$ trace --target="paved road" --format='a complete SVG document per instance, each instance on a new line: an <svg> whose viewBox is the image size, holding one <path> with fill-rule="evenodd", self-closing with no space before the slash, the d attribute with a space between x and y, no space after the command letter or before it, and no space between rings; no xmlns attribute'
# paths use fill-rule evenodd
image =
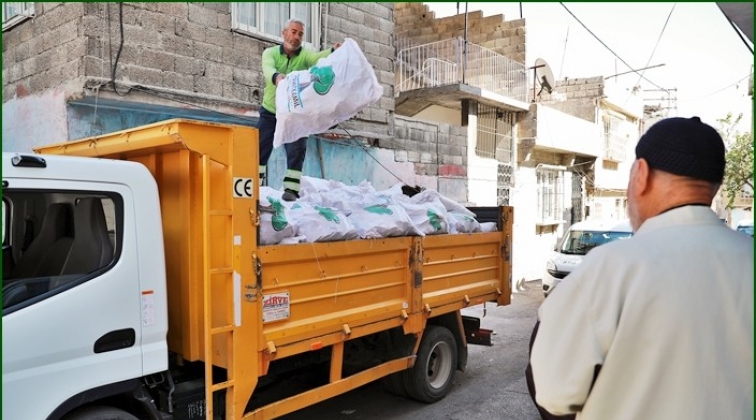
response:
<svg viewBox="0 0 756 420"><path fill-rule="evenodd" d="M464 310L464 314L482 318L482 327L494 330L493 347L469 346L470 352L466 372L458 372L452 390L445 399L430 405L395 396L384 391L380 383L372 383L348 393L284 417L285 420L383 420L387 419L398 420L536 420L540 419L527 391L524 373L526 367L529 337L536 320L537 308L543 300L540 281L525 283L526 290L513 295L511 305L497 308L488 303L485 316L482 307Z"/></svg>

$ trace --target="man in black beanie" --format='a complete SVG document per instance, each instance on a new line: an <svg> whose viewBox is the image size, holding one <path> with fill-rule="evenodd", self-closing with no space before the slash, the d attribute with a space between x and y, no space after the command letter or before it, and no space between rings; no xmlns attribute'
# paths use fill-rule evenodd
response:
<svg viewBox="0 0 756 420"><path fill-rule="evenodd" d="M696 118L668 118L655 124L639 140L628 186L628 211L635 234L632 238L603 245L590 251L581 264L550 295L541 306L534 335L528 374L538 406L552 415L577 414L577 419L754 419L754 240L725 227L710 207L722 181L725 164L725 148L721 136L711 127Z"/></svg>

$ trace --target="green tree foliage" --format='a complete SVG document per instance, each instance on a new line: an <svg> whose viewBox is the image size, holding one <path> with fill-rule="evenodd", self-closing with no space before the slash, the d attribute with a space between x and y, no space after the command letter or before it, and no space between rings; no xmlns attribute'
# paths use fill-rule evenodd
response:
<svg viewBox="0 0 756 420"><path fill-rule="evenodd" d="M754 145L752 133L747 132L743 133L736 129L742 118L742 114L735 117L729 112L725 118L718 120L720 124L720 134L723 138L727 147L725 175L722 187L724 193L728 200L727 208L731 208L735 198L741 195L744 190L753 193L754 189Z"/></svg>

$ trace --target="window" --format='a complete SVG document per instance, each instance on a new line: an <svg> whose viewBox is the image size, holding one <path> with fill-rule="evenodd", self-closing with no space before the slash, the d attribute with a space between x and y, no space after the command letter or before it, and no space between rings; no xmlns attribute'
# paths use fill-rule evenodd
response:
<svg viewBox="0 0 756 420"><path fill-rule="evenodd" d="M626 239L632 237L632 232L624 231L594 231L570 230L563 241L559 251L565 254L586 255L592 249L596 247L613 241Z"/></svg>
<svg viewBox="0 0 756 420"><path fill-rule="evenodd" d="M30 2L26 3L22 2L2 2L2 30L4 31L29 18L34 15L34 3Z"/></svg>
<svg viewBox="0 0 756 420"><path fill-rule="evenodd" d="M563 170L549 169L538 168L536 172L537 180L537 199L539 224L555 224L562 221L562 211L564 207L563 199L564 193Z"/></svg>
<svg viewBox="0 0 756 420"><path fill-rule="evenodd" d="M2 303L3 315L34 304L93 278L111 267L120 254L123 228L123 201L120 195L108 192L56 190L35 190L3 189L3 220L10 225L4 227L6 238L4 245Z"/></svg>
<svg viewBox="0 0 756 420"><path fill-rule="evenodd" d="M481 157L488 158L493 158L503 163L513 164L513 142L514 114L510 112L505 112L500 109L482 104L478 104L477 109L477 133L476 154Z"/></svg>
<svg viewBox="0 0 756 420"><path fill-rule="evenodd" d="M286 21L293 17L305 21L305 44L311 47L319 46L320 40L320 3L314 2L272 2L268 3L258 2L240 3L242 2L232 3L232 25L234 29L270 40L278 42L282 42L281 32Z"/></svg>
<svg viewBox="0 0 756 420"><path fill-rule="evenodd" d="M618 117L613 114L606 114L603 118L604 152L604 158L611 161L618 162L626 161L626 153L633 124L627 121L623 118Z"/></svg>
<svg viewBox="0 0 756 420"><path fill-rule="evenodd" d="M7 234L8 230L7 228L8 224L8 220L6 218L6 201L2 199L2 240L3 246L7 245Z"/></svg>

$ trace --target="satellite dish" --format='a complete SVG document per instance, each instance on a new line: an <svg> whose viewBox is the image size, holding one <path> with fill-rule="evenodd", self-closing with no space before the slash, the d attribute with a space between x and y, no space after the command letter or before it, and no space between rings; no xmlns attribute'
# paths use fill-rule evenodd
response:
<svg viewBox="0 0 756 420"><path fill-rule="evenodd" d="M554 77L552 71L546 61L538 57L535 62L534 69L537 81L540 83L541 89L538 94L539 95L545 89L550 95L555 87L555 82Z"/></svg>

